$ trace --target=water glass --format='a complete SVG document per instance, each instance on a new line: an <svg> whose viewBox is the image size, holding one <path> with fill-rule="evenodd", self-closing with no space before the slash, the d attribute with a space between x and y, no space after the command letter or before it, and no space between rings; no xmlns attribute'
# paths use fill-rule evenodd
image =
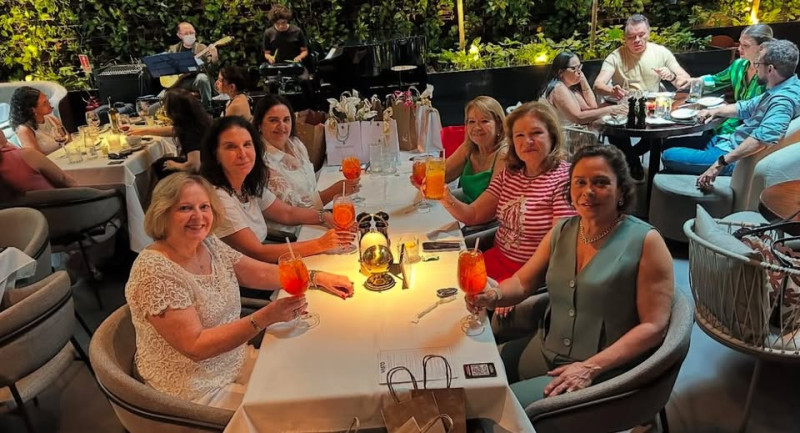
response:
<svg viewBox="0 0 800 433"><path fill-rule="evenodd" d="M75 163L79 163L83 161L81 148L75 144L72 144L64 146L68 161L71 164Z"/></svg>
<svg viewBox="0 0 800 433"><path fill-rule="evenodd" d="M666 96L658 95L655 100L654 118L665 118L670 111L672 104L672 99Z"/></svg>
<svg viewBox="0 0 800 433"><path fill-rule="evenodd" d="M108 147L108 153L119 153L121 150L120 135L111 133L107 135Z"/></svg>
<svg viewBox="0 0 800 433"><path fill-rule="evenodd" d="M701 98L703 94L703 81L699 79L691 81L689 96L688 102L695 102Z"/></svg>
<svg viewBox="0 0 800 433"><path fill-rule="evenodd" d="M383 164L383 156L385 152L385 147L382 142L378 142L369 144L370 172L370 173L375 174L381 174L385 172L385 168Z"/></svg>

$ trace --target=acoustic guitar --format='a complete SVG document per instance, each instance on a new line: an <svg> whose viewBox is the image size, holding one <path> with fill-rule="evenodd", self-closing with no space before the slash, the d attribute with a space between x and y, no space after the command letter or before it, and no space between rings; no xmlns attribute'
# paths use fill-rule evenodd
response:
<svg viewBox="0 0 800 433"><path fill-rule="evenodd" d="M167 75L161 76L159 80L161 84L164 88L169 88L173 86L182 79L197 73L195 71L194 73L190 73ZM213 48L219 46L223 46L233 41L234 38L230 36L225 36L208 46L203 50L193 56L196 58L200 58L209 52Z"/></svg>

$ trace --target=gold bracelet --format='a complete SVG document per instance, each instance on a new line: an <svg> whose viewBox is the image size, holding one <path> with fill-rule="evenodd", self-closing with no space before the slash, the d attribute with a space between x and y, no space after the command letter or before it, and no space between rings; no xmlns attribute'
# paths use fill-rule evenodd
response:
<svg viewBox="0 0 800 433"><path fill-rule="evenodd" d="M317 273L320 271L314 270L310 270L309 273L309 280L311 287L315 287L317 286L316 279Z"/></svg>
<svg viewBox="0 0 800 433"><path fill-rule="evenodd" d="M260 332L264 330L264 328L259 325L255 320L252 314L249 317L249 321L252 327L258 332Z"/></svg>

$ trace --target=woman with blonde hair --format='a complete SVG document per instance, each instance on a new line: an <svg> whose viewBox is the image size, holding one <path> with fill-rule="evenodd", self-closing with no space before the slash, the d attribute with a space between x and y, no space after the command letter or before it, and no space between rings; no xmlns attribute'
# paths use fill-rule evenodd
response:
<svg viewBox="0 0 800 433"><path fill-rule="evenodd" d="M136 368L146 384L173 397L211 406L235 410L241 402L257 352L245 344L273 323L291 321L305 311L307 304L305 296L291 296L278 299L242 318L239 284L262 290L280 289L278 266L247 257L228 246L212 233L224 216L224 209L211 184L200 176L180 172L168 176L157 185L145 217L145 231L156 241L139 254L132 267L125 292L136 334ZM353 295L353 285L346 277L311 271L311 284L342 299Z"/></svg>
<svg viewBox="0 0 800 433"><path fill-rule="evenodd" d="M496 280L501 281L511 276L533 255L542 239L558 219L574 215L574 211L561 193L568 182L569 163L564 160L564 143L562 127L557 115L549 105L539 102L530 102L519 107L506 118L506 139L513 145L508 148L504 169L492 179L486 191L470 204L460 201L446 188L441 202L445 209L456 219L467 225L481 224L496 218L499 222L494 245L484 254L488 275Z"/></svg>
<svg viewBox="0 0 800 433"><path fill-rule="evenodd" d="M448 156L446 163L445 179L447 183L459 179L460 190L453 192L460 200L468 204L473 202L486 190L491 180L499 174L505 167L505 158L508 147L504 128L505 116L502 106L494 99L487 96L480 96L467 103L465 110L465 140L452 155ZM413 185L414 180L412 175L411 180Z"/></svg>

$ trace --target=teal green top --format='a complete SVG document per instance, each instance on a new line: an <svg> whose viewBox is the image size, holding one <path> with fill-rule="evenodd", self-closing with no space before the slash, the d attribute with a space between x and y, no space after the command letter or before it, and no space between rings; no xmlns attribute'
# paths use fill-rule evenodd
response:
<svg viewBox="0 0 800 433"><path fill-rule="evenodd" d="M542 351L546 359L553 365L586 360L615 342L640 322L636 305L637 293L637 277L645 236L653 227L633 216L627 216L580 272L576 273L577 260L576 247L580 217L576 217L561 220L553 229L550 242L551 253L546 276L546 284L550 297L549 321ZM632 364L608 373L613 376ZM642 358L638 358L633 362L640 362Z"/></svg>
<svg viewBox="0 0 800 433"><path fill-rule="evenodd" d="M485 171L474 173L469 155L467 155L466 163L460 177L460 186L462 190L464 202L469 204L476 200L487 188L490 183L497 157L504 146L501 146L496 152L491 168Z"/></svg>
<svg viewBox="0 0 800 433"><path fill-rule="evenodd" d="M732 87L735 101L747 100L755 97L765 92L767 86L758 83L757 77L755 74L748 83L746 73L750 64L748 60L740 58L735 60L730 66L723 71L716 74L703 77L704 85L712 90L717 90L729 87ZM717 134L727 134L732 133L742 122L738 119L732 118L727 120L716 129Z"/></svg>

